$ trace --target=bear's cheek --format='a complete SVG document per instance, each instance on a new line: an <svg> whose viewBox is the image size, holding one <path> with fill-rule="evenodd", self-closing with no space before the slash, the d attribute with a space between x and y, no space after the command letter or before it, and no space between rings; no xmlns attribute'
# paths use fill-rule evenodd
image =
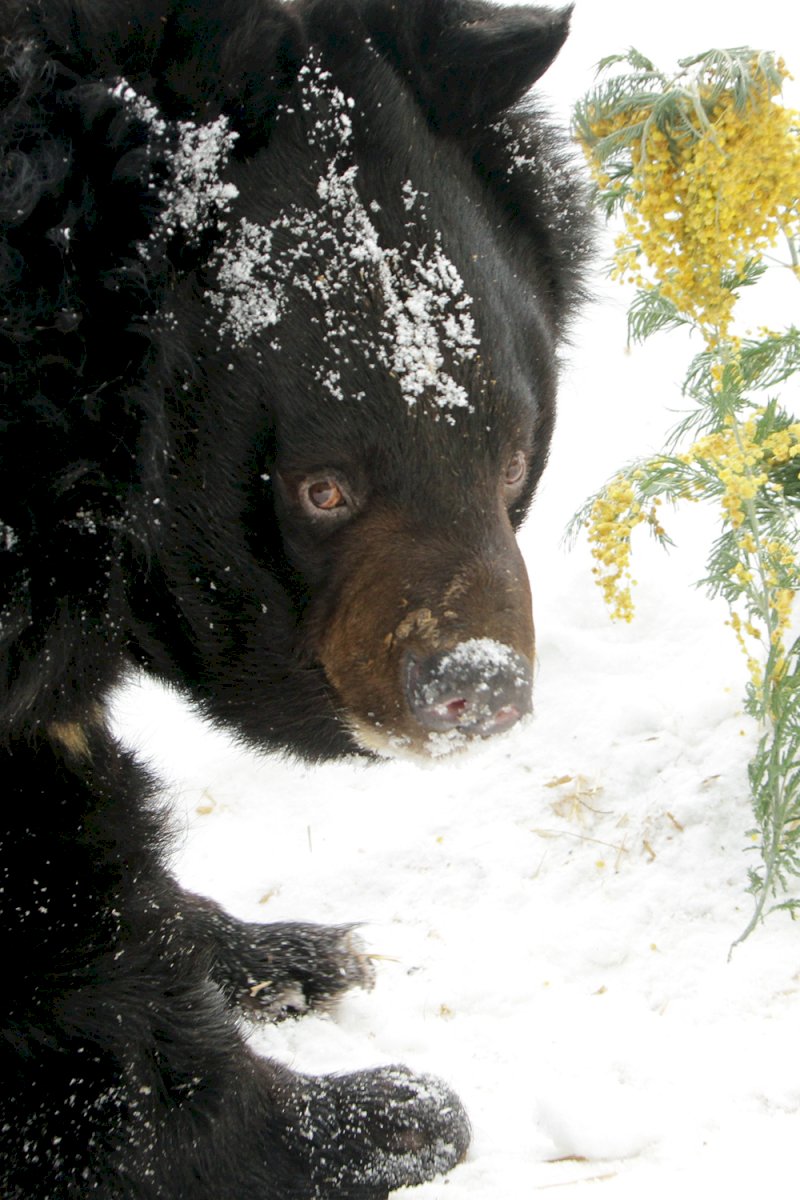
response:
<svg viewBox="0 0 800 1200"><path fill-rule="evenodd" d="M402 518L386 514L359 522L345 542L326 598L318 604L313 624L315 652L359 743L383 753L440 753L443 739L455 747L505 730L530 711L534 636L528 578L512 532L504 513L477 537L460 542L429 531L404 529Z"/></svg>

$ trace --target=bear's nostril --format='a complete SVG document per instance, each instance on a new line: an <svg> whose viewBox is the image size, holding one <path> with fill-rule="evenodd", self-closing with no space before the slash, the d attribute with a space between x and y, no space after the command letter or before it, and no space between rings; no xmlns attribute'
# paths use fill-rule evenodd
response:
<svg viewBox="0 0 800 1200"><path fill-rule="evenodd" d="M406 698L413 717L425 730L444 732L455 729L472 735L487 736L509 728L531 709L532 672L528 660L508 646L488 639L471 639L448 651L438 653L420 661L409 655L406 661L405 682Z"/></svg>
<svg viewBox="0 0 800 1200"><path fill-rule="evenodd" d="M455 722L461 720L469 705L469 700L463 699L455 699L450 701L441 707L444 709L444 715Z"/></svg>
<svg viewBox="0 0 800 1200"><path fill-rule="evenodd" d="M496 731L508 728L519 720L523 714L517 706L508 704L495 712L493 724Z"/></svg>

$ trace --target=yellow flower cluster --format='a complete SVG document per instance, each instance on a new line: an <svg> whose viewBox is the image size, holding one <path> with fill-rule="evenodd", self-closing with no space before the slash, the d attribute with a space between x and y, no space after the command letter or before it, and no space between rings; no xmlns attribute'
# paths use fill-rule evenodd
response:
<svg viewBox="0 0 800 1200"><path fill-rule="evenodd" d="M636 498L634 486L628 477L621 473L594 500L587 519L588 537L592 555L598 562L593 571L612 618L631 622L634 612L631 587L635 582L630 577L631 535L634 528L646 520L657 526L655 511L656 500L650 513L646 513Z"/></svg>
<svg viewBox="0 0 800 1200"><path fill-rule="evenodd" d="M760 490L768 486L779 493L781 487L772 476L773 469L797 459L800 469L800 423L794 423L758 439L758 413L742 424L730 419L725 429L702 438L680 459L687 464L696 463L710 469L723 485L721 503L726 519L737 532L739 560L731 569L731 578L741 587L746 617L732 609L730 623L745 654L752 681L759 693L764 687L763 667L747 643L745 635L759 643L771 660L771 682L778 682L785 667L785 637L791 622L795 595L800 588L800 565L794 547L784 539L763 536L753 504ZM763 629L755 622L762 621Z"/></svg>
<svg viewBox="0 0 800 1200"><path fill-rule="evenodd" d="M747 103L738 107L732 90L723 90L713 101L710 87L702 82L676 106L673 122L659 125L649 115L631 107L609 116L597 108L590 116L591 137L602 138L644 124L644 134L630 143L632 191L623 210L626 230L617 241L616 274L647 288L654 282L680 312L693 318L712 346L728 335L736 296L726 283L741 273L747 261L760 256L783 233L791 237L800 236L800 115L776 102L774 86L754 63ZM609 180L588 150L599 185L609 186ZM649 265L653 278L644 278L642 254Z"/></svg>
<svg viewBox="0 0 800 1200"><path fill-rule="evenodd" d="M772 684L779 683L786 669L786 653L785 638L792 621L796 588L782 588L775 586L776 576L774 567L768 567L764 579L769 594L769 611L767 623L769 636L765 639L762 630L749 615L742 616L737 610L732 608L729 623L744 654L751 680L757 692L763 695L764 685L764 654L770 660L769 679ZM782 542L780 553L784 553L790 548ZM747 642L747 637L751 639L755 646ZM745 613L752 611L745 606ZM761 654L761 658L755 656Z"/></svg>
<svg viewBox="0 0 800 1200"><path fill-rule="evenodd" d="M686 481L672 498L699 499L708 494L708 473L723 485L720 499L724 520L736 533L740 559L731 569L731 577L744 593L761 595L768 643L779 648L790 622L794 595L800 588L800 566L794 548L787 541L763 536L753 504L761 489L770 488L775 495L781 492L773 470L796 459L800 473L800 422L761 436L758 427L760 412L741 424L731 418L724 429L701 438L677 460L688 467L700 467L702 473ZM630 621L634 614L630 568L632 530L646 521L658 537L665 533L658 520L658 498L648 509L637 495L636 482L669 461L657 457L631 474L620 474L593 500L586 522L591 553L597 564L592 570L613 619ZM743 647L745 634L760 639L762 635L751 620L734 615L731 623ZM760 686L760 668L748 652L748 660L755 683Z"/></svg>
<svg viewBox="0 0 800 1200"><path fill-rule="evenodd" d="M730 418L724 429L701 438L685 453L678 457L685 464L699 463L708 467L723 485L722 507L725 516L734 529L741 529L746 519L748 501L753 501L759 490L771 481L771 486L779 491L779 486L771 477L771 470L800 456L800 423L793 424L758 439L758 419L761 414L757 413L742 424ZM747 538L753 536L747 533L742 543L747 548Z"/></svg>

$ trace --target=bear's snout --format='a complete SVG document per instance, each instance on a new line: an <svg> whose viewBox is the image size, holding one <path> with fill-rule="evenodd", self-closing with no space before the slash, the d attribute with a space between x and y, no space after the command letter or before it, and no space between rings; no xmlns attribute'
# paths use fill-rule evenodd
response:
<svg viewBox="0 0 800 1200"><path fill-rule="evenodd" d="M454 729L467 734L485 737L508 729L531 710L532 668L528 660L508 646L490 639L471 639L460 643L453 649L420 660L408 654L404 666L404 680L407 702L414 719L427 731L444 733Z"/></svg>
<svg viewBox="0 0 800 1200"><path fill-rule="evenodd" d="M437 755L511 728L532 709L532 668L535 642L527 574L508 517L487 515L478 534L463 542L408 522L403 513L366 513L351 544L343 546L339 565L344 582L312 616L310 638L345 721L359 746L384 754Z"/></svg>

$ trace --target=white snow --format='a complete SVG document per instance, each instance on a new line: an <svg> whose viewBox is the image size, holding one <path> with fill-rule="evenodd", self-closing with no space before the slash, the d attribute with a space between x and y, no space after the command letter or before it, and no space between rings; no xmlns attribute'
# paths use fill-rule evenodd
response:
<svg viewBox="0 0 800 1200"><path fill-rule="evenodd" d="M522 540L533 584L538 640L535 718L475 753L421 768L405 762L309 769L242 754L217 733L201 728L174 699L148 685L134 686L119 696L118 725L168 779L180 830L177 868L184 883L218 898L239 916L254 920L361 921L378 969L377 989L345 998L336 1013L257 1030L255 1046L302 1070L323 1072L393 1062L442 1075L459 1091L471 1115L475 1136L468 1160L445 1179L397 1194L415 1200L527 1200L538 1193L579 1200L703 1195L727 1200L791 1187L800 1114L800 934L786 914L776 914L728 959L729 946L746 924L749 809L745 769L756 736L740 705L746 672L721 608L694 588L714 526L696 506L669 521L679 547L667 556L642 535L635 559L637 618L631 626L613 626L605 616L585 543L569 554L559 542L568 517L623 461L658 448L681 403L677 388L691 348L674 334L626 354L623 292L601 286L601 299L575 331L576 348L562 390L559 429L545 480ZM572 42L547 82L559 111L591 83L591 67L601 56L633 45L665 64L714 44L758 44L796 55L800 17L782 4L704 6L676 0L667 13L627 0L600 5L578 0ZM796 284L773 319L797 319Z"/></svg>
<svg viewBox="0 0 800 1200"><path fill-rule="evenodd" d="M279 322L284 302L284 289L279 279L265 268L269 262L274 231L267 227L241 217L218 256L219 264L215 288L207 293L207 298L221 314L219 329L237 344L245 344L252 336Z"/></svg>
<svg viewBox="0 0 800 1200"><path fill-rule="evenodd" d="M171 191L162 221L178 226L190 239L199 237L208 224L226 211L238 194L235 184L224 182L222 175L238 134L230 130L225 116L205 125L198 125L189 121L177 122L177 145L170 161L171 178Z"/></svg>
<svg viewBox="0 0 800 1200"><path fill-rule="evenodd" d="M142 121L149 125L156 139L173 138L174 144L169 163L169 178L165 185L160 185L164 206L155 229L148 240L153 243L163 236L171 236L178 228L191 241L196 240L212 221L220 219L238 194L235 185L224 181L222 177L238 134L230 129L226 118L222 116L204 126L188 120L175 122L171 136L168 124L151 101L139 93L125 79L118 79L109 90L110 94L121 101ZM138 249L145 258L150 251L146 241Z"/></svg>
<svg viewBox="0 0 800 1200"><path fill-rule="evenodd" d="M442 658L438 665L437 675L445 676L451 668L460 669L467 667L481 670L487 674L493 671L510 667L518 657L510 646L488 638L473 638L460 643Z"/></svg>

